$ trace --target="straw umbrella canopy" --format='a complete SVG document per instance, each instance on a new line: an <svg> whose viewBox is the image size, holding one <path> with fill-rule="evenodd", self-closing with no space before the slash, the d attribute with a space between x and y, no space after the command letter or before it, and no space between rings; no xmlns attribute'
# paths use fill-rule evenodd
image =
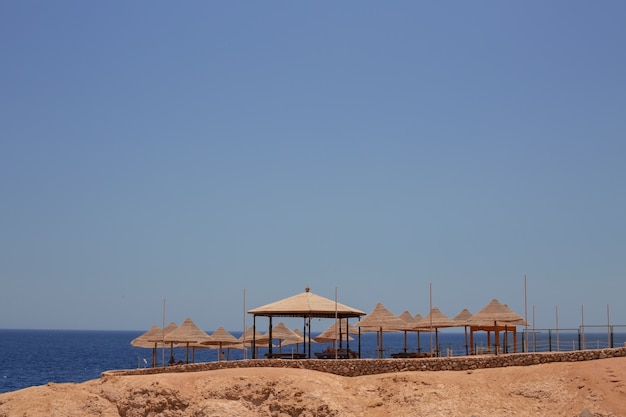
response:
<svg viewBox="0 0 626 417"><path fill-rule="evenodd" d="M271 343L275 340L279 340L279 352L282 352L282 346L292 344L296 344L304 342L304 338L300 336L286 326L283 322L279 322L277 325L272 328L272 338ZM258 339L261 342L265 341L270 342L269 337L269 333L267 333Z"/></svg>
<svg viewBox="0 0 626 417"><path fill-rule="evenodd" d="M154 324L150 329L136 338L132 340L130 344L135 347L146 348L152 348L152 362L151 366L154 367L156 366L156 356L157 348L164 346L162 341L158 342L153 340L156 338L162 339L162 330L158 325Z"/></svg>
<svg viewBox="0 0 626 417"><path fill-rule="evenodd" d="M176 323L171 322L162 329L160 333L158 332L145 337L146 340L150 342L161 342L165 345L165 336L170 333L178 327ZM173 355L174 342L169 343L170 347L170 355L172 361ZM162 367L165 363L165 358L164 360L165 350L165 346L161 345L162 349L163 358L162 359Z"/></svg>
<svg viewBox="0 0 626 417"><path fill-rule="evenodd" d="M420 336L422 332L426 332L429 330L421 329L417 329L417 346L418 352L421 352L421 340ZM417 313L413 318L413 323L417 324L418 323L424 318L421 314Z"/></svg>
<svg viewBox="0 0 626 417"><path fill-rule="evenodd" d="M174 330L165 336L165 342L186 343L186 363L189 363L189 350L190 344L197 343L201 343L209 339L209 335L196 325L191 318L186 318L182 324Z"/></svg>
<svg viewBox="0 0 626 417"><path fill-rule="evenodd" d="M470 338L472 346L473 344L473 333L476 331L488 331L488 344L490 347L490 332L493 331L495 336L495 352L498 353L499 347L499 332L504 329L506 338L508 334L509 329L512 329L514 334L514 353L517 349L517 338L516 325L527 325L527 321L508 307L508 305L500 303L495 297L485 306L475 314L468 320L470 327Z"/></svg>
<svg viewBox="0 0 626 417"><path fill-rule="evenodd" d="M466 355L469 354L468 336L467 331L469 325L469 321L473 314L466 308L462 310L452 319L459 323L459 326L464 326L465 341Z"/></svg>
<svg viewBox="0 0 626 417"><path fill-rule="evenodd" d="M373 311L366 315L365 317L355 324L355 326L359 327L364 331L377 331L377 348L378 358L383 358L383 332L388 331L401 331L412 328L404 321L392 313L379 302L375 307Z"/></svg>
<svg viewBox="0 0 626 417"><path fill-rule="evenodd" d="M349 340L354 340L349 334L359 334L359 330L355 326L347 324L344 318L340 320L335 322L325 330L313 339L315 341L319 343L327 343L331 342ZM346 324L348 329L346 331Z"/></svg>
<svg viewBox="0 0 626 417"><path fill-rule="evenodd" d="M412 327L416 330L420 329L422 330L427 329L431 331L434 329L436 339L435 344L437 356L439 354L438 331L439 328L457 327L459 326L458 322L444 314L439 308L435 306L431 310L427 316ZM431 354L433 350L432 343L432 334L431 337Z"/></svg>
<svg viewBox="0 0 626 417"><path fill-rule="evenodd" d="M419 321L416 317L412 316L408 310L406 310L398 316L399 318L405 321L408 326L416 325ZM407 333L413 330L417 332L418 336L418 352L419 350L419 330L416 330L408 328L403 330L404 334L404 342L403 349L406 354L407 350ZM418 315L421 318L422 317Z"/></svg>
<svg viewBox="0 0 626 417"><path fill-rule="evenodd" d="M246 330L237 340L242 343L246 348L250 347L251 348L253 344L253 340L257 340L256 346L257 354L260 347L265 347L269 346L269 342L266 346L262 343L259 343L258 340L262 337L261 333L255 330L253 326L249 326Z"/></svg>
<svg viewBox="0 0 626 417"><path fill-rule="evenodd" d="M222 361L222 349L224 345L229 346L236 345L240 345L241 341L222 327L220 327L211 334L209 339L205 342L201 342L202 344L218 346L219 348L218 360Z"/></svg>

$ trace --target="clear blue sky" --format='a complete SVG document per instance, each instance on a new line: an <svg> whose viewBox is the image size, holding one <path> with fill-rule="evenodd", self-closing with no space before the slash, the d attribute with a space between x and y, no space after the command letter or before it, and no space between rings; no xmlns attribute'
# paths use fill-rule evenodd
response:
<svg viewBox="0 0 626 417"><path fill-rule="evenodd" d="M585 324L607 324L607 304L613 324L626 324L626 1L325 2L6 1L0 2L0 328L107 329L145 330L162 320L163 299L167 299L167 321L181 322L189 316L205 330L243 328L244 288L248 310L301 292L308 285L316 293L354 307L369 313L379 301L395 313L428 313L430 283L434 304L451 317L465 307L475 313L494 297L524 315L524 274L528 282L528 313L538 327L554 327L558 305L560 327L579 326L584 308Z"/></svg>

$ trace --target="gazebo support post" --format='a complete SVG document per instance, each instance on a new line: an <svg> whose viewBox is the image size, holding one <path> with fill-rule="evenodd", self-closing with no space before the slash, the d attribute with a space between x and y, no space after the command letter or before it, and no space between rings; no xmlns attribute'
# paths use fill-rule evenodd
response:
<svg viewBox="0 0 626 417"><path fill-rule="evenodd" d="M498 355L499 352L500 338L499 330L497 326L497 321L494 321L494 335L495 351L495 355Z"/></svg>
<svg viewBox="0 0 626 417"><path fill-rule="evenodd" d="M310 360L311 356L311 334L311 318L309 315L308 320L308 357Z"/></svg>
<svg viewBox="0 0 626 417"><path fill-rule="evenodd" d="M256 315L253 315L253 335L251 349L251 353L252 359L256 359Z"/></svg>
<svg viewBox="0 0 626 417"><path fill-rule="evenodd" d="M269 327L268 331L269 339L269 346L268 346L270 356L273 352L272 345L273 345L272 332L272 317L270 314L269 319Z"/></svg>

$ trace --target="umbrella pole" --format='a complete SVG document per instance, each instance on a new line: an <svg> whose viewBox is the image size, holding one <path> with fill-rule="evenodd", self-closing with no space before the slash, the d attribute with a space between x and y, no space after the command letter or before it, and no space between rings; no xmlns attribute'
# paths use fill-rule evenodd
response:
<svg viewBox="0 0 626 417"><path fill-rule="evenodd" d="M467 334L467 326L464 326L465 337L465 341L466 355L469 355L468 343Z"/></svg>
<svg viewBox="0 0 626 417"><path fill-rule="evenodd" d="M407 332L405 329L404 334L404 348L403 350L405 354L407 351Z"/></svg>

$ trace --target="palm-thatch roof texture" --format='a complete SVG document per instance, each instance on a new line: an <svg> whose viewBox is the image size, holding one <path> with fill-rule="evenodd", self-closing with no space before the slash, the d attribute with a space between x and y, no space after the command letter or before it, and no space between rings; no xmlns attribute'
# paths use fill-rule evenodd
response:
<svg viewBox="0 0 626 417"><path fill-rule="evenodd" d="M431 340L430 347L431 353L435 353L439 356L439 348L438 329L441 328L456 327L460 325L453 319L444 314L437 306L433 306L428 314L420 320L417 324L413 325L413 330L434 330L435 336L435 342L434 347L432 341L432 332L431 335Z"/></svg>
<svg viewBox="0 0 626 417"><path fill-rule="evenodd" d="M355 340L349 334L359 334L359 330L354 326L347 323L345 319L341 319L336 321L330 326L312 340L314 340L319 343L327 343L337 341Z"/></svg>
<svg viewBox="0 0 626 417"><path fill-rule="evenodd" d="M163 337L163 331L158 325L154 324L150 329L136 338L131 341L131 345L135 347L146 348L152 348L152 353L151 366L154 367L156 366L157 347L164 347L164 343L161 341ZM157 339L160 341L153 341Z"/></svg>
<svg viewBox="0 0 626 417"><path fill-rule="evenodd" d="M431 310L428 315L423 318L423 319L413 326L413 330L421 329L419 330L434 328L432 329L451 327L455 327L459 326L458 322L444 314L438 307L434 306Z"/></svg>
<svg viewBox="0 0 626 417"><path fill-rule="evenodd" d="M366 315L365 317L355 324L355 326L360 327L362 331L377 331L377 354L378 358L383 358L383 332L388 331L401 331L410 329L412 327L397 316L390 312L380 301L375 307L373 311Z"/></svg>
<svg viewBox="0 0 626 417"><path fill-rule="evenodd" d="M150 335L146 335L145 338L147 341L154 342L163 342L165 338L165 336L177 328L178 326L175 322L171 322L166 326L159 332L150 333Z"/></svg>
<svg viewBox="0 0 626 417"><path fill-rule="evenodd" d="M247 311L248 313L258 316L304 317L317 317L332 318L336 315L341 318L344 317L359 317L366 314L357 309L342 304L321 296L313 294L307 286L305 292Z"/></svg>
<svg viewBox="0 0 626 417"><path fill-rule="evenodd" d="M470 327L470 344L473 350L474 339L473 335L475 331L484 331L488 332L488 346L491 347L491 343L490 332L494 331L494 347L496 355L500 351L501 345L499 332L505 330L504 352L508 352L508 344L507 340L509 331L512 331L514 340L513 345L513 351L516 352L517 348L517 338L516 325L527 325L527 322L519 315L513 311L505 304L500 303L497 299L493 298L489 303L470 318L467 322Z"/></svg>
<svg viewBox="0 0 626 417"><path fill-rule="evenodd" d="M191 318L186 318L180 326L165 335L164 341L167 343L184 343L186 346L186 362L189 363L189 350L190 344L197 343L202 343L210 339L209 335L196 325Z"/></svg>
<svg viewBox="0 0 626 417"><path fill-rule="evenodd" d="M283 352L282 351L282 346L293 344L298 344L304 342L304 338L300 336L296 333L287 327L283 322L279 322L278 324L272 327L271 332L271 336L272 342L275 340L279 340L279 351ZM266 342L270 342L270 337L269 332L263 335L258 339L261 343Z"/></svg>
<svg viewBox="0 0 626 417"><path fill-rule="evenodd" d="M388 310L383 304L379 302L372 311L355 324L355 326L360 327L362 331L400 331L411 328L405 321L401 319Z"/></svg>
<svg viewBox="0 0 626 417"><path fill-rule="evenodd" d="M466 308L463 309L452 319L457 322L459 326L465 326L469 325L469 319L473 316L471 312Z"/></svg>
<svg viewBox="0 0 626 417"><path fill-rule="evenodd" d="M208 340L206 340L201 344L208 345L218 346L219 348L218 360L223 360L222 349L225 346L236 346L241 344L241 341L236 337L227 331L222 327L218 327L210 336Z"/></svg>
<svg viewBox="0 0 626 417"><path fill-rule="evenodd" d="M470 318L468 322L472 327L489 326L493 327L494 322L504 325L526 325L526 320L509 308L508 305L500 303L497 299L494 298L485 306Z"/></svg>
<svg viewBox="0 0 626 417"><path fill-rule="evenodd" d="M161 339L163 338L161 329L158 325L154 324L150 329L136 338L131 341L130 344L135 347L148 348L152 348L159 347L163 346Z"/></svg>

